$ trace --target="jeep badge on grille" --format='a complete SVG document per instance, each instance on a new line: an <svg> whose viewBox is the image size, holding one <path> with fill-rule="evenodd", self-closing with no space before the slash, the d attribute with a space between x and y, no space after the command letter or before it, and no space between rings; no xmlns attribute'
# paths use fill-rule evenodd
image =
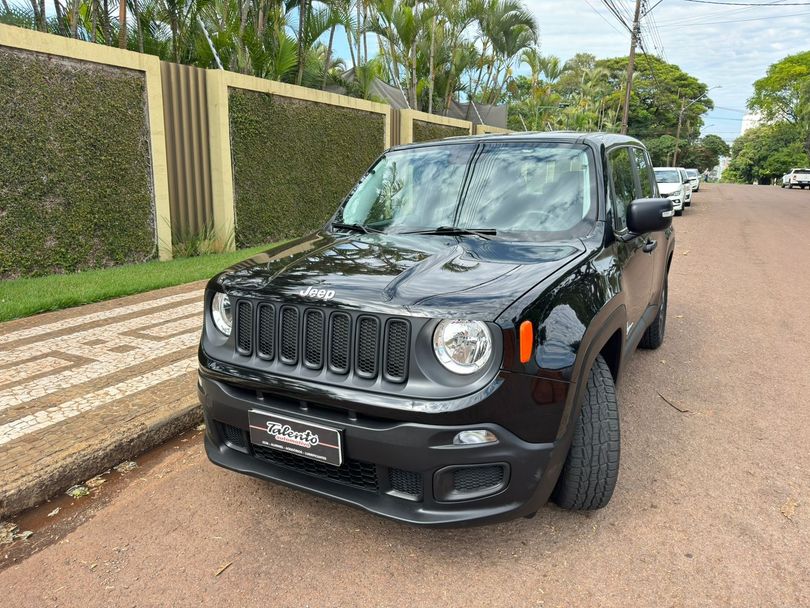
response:
<svg viewBox="0 0 810 608"><path fill-rule="evenodd" d="M326 301L333 299L335 295L335 290L317 289L314 287L309 287L305 289L300 291L299 293L302 297L306 297L320 299Z"/></svg>

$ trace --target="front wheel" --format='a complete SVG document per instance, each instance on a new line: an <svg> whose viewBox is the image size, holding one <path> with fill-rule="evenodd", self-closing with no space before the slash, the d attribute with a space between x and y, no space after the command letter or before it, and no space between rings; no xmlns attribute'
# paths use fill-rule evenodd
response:
<svg viewBox="0 0 810 608"><path fill-rule="evenodd" d="M576 422L571 446L553 494L552 500L562 508L572 510L594 510L606 506L611 499L618 476L620 453L620 434L618 404L612 373L600 354L590 370L579 416Z"/></svg>
<svg viewBox="0 0 810 608"><path fill-rule="evenodd" d="M681 216L683 213L683 209L678 209L680 210L675 210L675 212L674 212L676 216Z"/></svg>

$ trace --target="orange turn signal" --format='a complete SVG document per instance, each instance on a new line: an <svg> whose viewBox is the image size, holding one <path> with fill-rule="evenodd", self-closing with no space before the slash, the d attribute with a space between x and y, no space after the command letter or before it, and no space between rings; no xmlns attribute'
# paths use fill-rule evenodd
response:
<svg viewBox="0 0 810 608"><path fill-rule="evenodd" d="M520 359L521 363L527 363L531 358L533 346L533 326L532 322L527 320L522 322L519 329L519 341Z"/></svg>

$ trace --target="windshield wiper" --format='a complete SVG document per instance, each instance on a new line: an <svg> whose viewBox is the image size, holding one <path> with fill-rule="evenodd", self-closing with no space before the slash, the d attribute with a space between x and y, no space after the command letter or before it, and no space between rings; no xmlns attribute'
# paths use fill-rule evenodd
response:
<svg viewBox="0 0 810 608"><path fill-rule="evenodd" d="M486 240L491 240L491 236L497 235L497 230L494 228L467 228L452 226L441 226L436 228L409 232L404 234L445 235L471 235L478 236Z"/></svg>
<svg viewBox="0 0 810 608"><path fill-rule="evenodd" d="M331 224L332 228L342 229L349 230L362 233L367 234L371 232L377 233L381 233L381 231L376 229L365 226L361 224L355 223L345 223L335 222Z"/></svg>

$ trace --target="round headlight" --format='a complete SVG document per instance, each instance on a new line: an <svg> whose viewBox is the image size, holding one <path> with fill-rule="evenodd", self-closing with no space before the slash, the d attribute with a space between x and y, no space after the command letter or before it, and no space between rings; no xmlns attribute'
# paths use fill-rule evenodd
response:
<svg viewBox="0 0 810 608"><path fill-rule="evenodd" d="M233 316L231 303L227 295L221 292L215 294L213 298L211 311L214 323L218 330L228 337L231 333Z"/></svg>
<svg viewBox="0 0 810 608"><path fill-rule="evenodd" d="M433 341L436 357L444 367L452 372L465 375L475 373L484 367L492 356L492 337L488 328L483 322L477 321L455 320L444 320L439 323L434 332Z"/></svg>

